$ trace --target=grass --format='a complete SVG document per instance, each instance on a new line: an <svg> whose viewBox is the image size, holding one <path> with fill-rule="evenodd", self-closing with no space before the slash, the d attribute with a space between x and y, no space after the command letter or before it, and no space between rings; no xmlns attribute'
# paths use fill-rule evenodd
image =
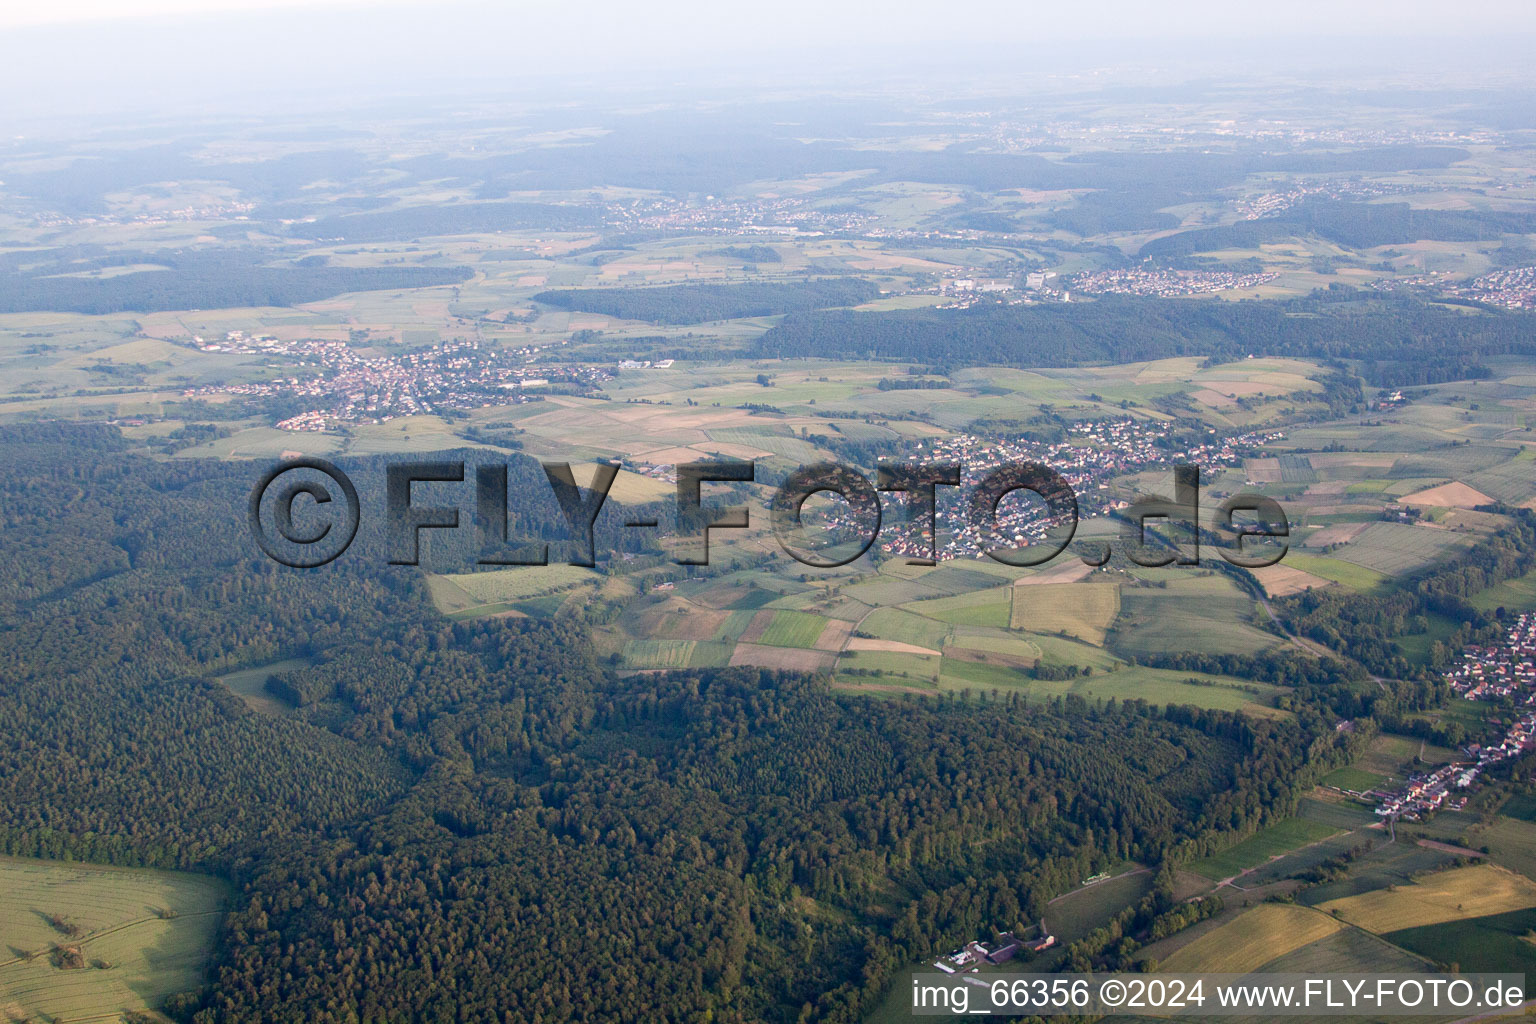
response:
<svg viewBox="0 0 1536 1024"><path fill-rule="evenodd" d="M881 639L898 641L935 649L940 649L951 632L948 625L899 608L878 608L857 625L856 630Z"/></svg>
<svg viewBox="0 0 1536 1024"><path fill-rule="evenodd" d="M1482 611L1491 612L1502 606L1511 611L1524 611L1536 609L1536 570L1521 577L1504 581L1473 596L1468 600L1474 607Z"/></svg>
<svg viewBox="0 0 1536 1024"><path fill-rule="evenodd" d="M237 671L217 678L219 682L241 697L244 702L254 710L269 714L288 714L291 710L288 705L268 694L265 688L266 680L270 675L308 667L314 663L311 659L294 658Z"/></svg>
<svg viewBox="0 0 1536 1024"><path fill-rule="evenodd" d="M551 616L564 600L558 593L586 583L602 583L603 577L591 569L563 564L515 567L486 572L451 574L428 574L426 578L430 595L437 609L451 619L473 618L510 612L519 612L537 617Z"/></svg>
<svg viewBox="0 0 1536 1024"><path fill-rule="evenodd" d="M1336 555L1340 559L1386 575L1398 575L1421 567L1442 558L1453 550L1468 546L1473 542L1471 537L1446 530L1398 523L1371 523L1354 539L1342 547Z"/></svg>
<svg viewBox="0 0 1536 1024"><path fill-rule="evenodd" d="M1282 564L1310 573L1362 593L1374 592L1388 585L1390 579L1386 574L1356 563L1330 557L1299 554L1293 550L1287 553Z"/></svg>
<svg viewBox="0 0 1536 1024"><path fill-rule="evenodd" d="M1345 928L1262 964L1263 973L1329 974L1342 973L1374 974L1393 973L1418 973L1427 968L1423 958L1398 948L1389 941L1357 929Z"/></svg>
<svg viewBox="0 0 1536 1024"><path fill-rule="evenodd" d="M1323 777L1320 781L1324 785L1354 792L1366 792L1383 785L1387 781L1381 775L1351 766L1347 766L1336 770Z"/></svg>
<svg viewBox="0 0 1536 1024"><path fill-rule="evenodd" d="M1117 700L1140 699L1156 705L1176 704L1231 711L1241 710L1270 715L1282 714L1268 707L1269 696L1278 691L1272 687L1229 677L1201 676L1192 673L1143 667L1129 667L1063 681L1029 681L1026 698L1040 701L1073 695L1090 700ZM1215 685L1199 685L1188 682L1192 677Z"/></svg>
<svg viewBox="0 0 1536 1024"><path fill-rule="evenodd" d="M1235 876L1248 869L1256 867L1278 856L1334 835L1338 830L1332 826L1297 817L1287 819L1261 830L1251 837L1220 853L1192 863L1190 869L1206 877L1217 880Z"/></svg>
<svg viewBox="0 0 1536 1024"><path fill-rule="evenodd" d="M1137 657L1182 650L1216 654L1253 654L1281 643L1278 637L1254 626L1255 601L1228 578L1216 575L1174 576L1162 580L1164 585L1156 587L1126 587L1121 592L1121 613L1109 638L1110 648L1122 656Z"/></svg>
<svg viewBox="0 0 1536 1024"><path fill-rule="evenodd" d="M157 1010L168 995L199 986L229 888L223 881L202 875L0 858L0 933L6 938L0 950L0 1007L10 1019L81 1020L91 1018L117 1019L119 1014ZM77 945L88 965L71 971L56 967L46 952L56 945ZM70 939L49 924L55 914L80 928L80 936ZM25 954L42 951L46 954L26 959Z"/></svg>
<svg viewBox="0 0 1536 1024"><path fill-rule="evenodd" d="M1161 969L1168 972L1247 973L1269 962L1334 934L1345 926L1327 915L1299 905L1262 902L1219 927L1205 933L1176 951L1162 962Z"/></svg>
<svg viewBox="0 0 1536 1024"><path fill-rule="evenodd" d="M957 596L914 602L905 606L910 611L950 624L972 626L1008 627L1010 615L1009 588L994 588Z"/></svg>
<svg viewBox="0 0 1536 1024"><path fill-rule="evenodd" d="M1536 824L1515 818L1501 815L1489 826L1476 829L1473 846L1487 846L1494 861L1529 877L1536 877Z"/></svg>
<svg viewBox="0 0 1536 1024"><path fill-rule="evenodd" d="M709 641L696 641L686 664L691 668L713 668L728 666L735 644Z"/></svg>
<svg viewBox="0 0 1536 1024"><path fill-rule="evenodd" d="M1120 588L1118 584L1046 584L1013 588L1010 627L1037 633L1060 633L1075 637L1097 646L1103 646L1106 632L1120 611Z"/></svg>
<svg viewBox="0 0 1536 1024"><path fill-rule="evenodd" d="M772 620L757 642L771 646L811 648L826 627L828 621L820 616L798 611L774 611Z"/></svg>
<svg viewBox="0 0 1536 1024"><path fill-rule="evenodd" d="M1309 906L1318 906L1336 900L1383 890L1389 887L1411 885L1416 878L1426 873L1442 870L1456 860L1455 854L1418 846L1406 832L1400 829L1398 842L1389 842L1385 836L1375 833L1349 839L1349 846L1362 847L1362 852L1353 862L1348 876L1301 891L1297 901ZM1286 864L1296 863L1299 870L1309 859L1305 851L1287 859ZM1266 877L1262 868L1251 877L1261 881ZM1315 849L1322 850L1326 842Z"/></svg>
<svg viewBox="0 0 1536 1024"><path fill-rule="evenodd" d="M941 665L940 687L951 689L961 689L978 686L993 689L1015 688L1022 685L1030 685L1032 681L1023 671L1015 667L962 661L952 658L943 658Z"/></svg>
<svg viewBox="0 0 1536 1024"><path fill-rule="evenodd" d="M1089 886L1070 890L1048 906L1043 915L1051 933L1064 945L1078 940L1106 922L1121 910L1139 900L1150 889L1152 874L1146 873L1128 874ZM1109 869L1110 875L1121 875L1129 865Z"/></svg>
<svg viewBox="0 0 1536 1024"><path fill-rule="evenodd" d="M691 640L659 639L635 639L628 642L624 649L624 658L627 665L637 668L681 668L689 665L698 642Z"/></svg>
<svg viewBox="0 0 1536 1024"><path fill-rule="evenodd" d="M1536 932L1536 911L1530 909L1395 931L1385 936L1389 941L1440 963L1453 964L1463 971L1536 974L1536 947L1529 936Z"/></svg>
<svg viewBox="0 0 1536 1024"><path fill-rule="evenodd" d="M1492 864L1478 864L1431 875L1411 885L1379 890L1320 904L1318 909L1335 914L1341 919L1378 934L1536 907L1536 882Z"/></svg>
<svg viewBox="0 0 1536 1024"><path fill-rule="evenodd" d="M1343 829L1352 829L1372 824L1378 820L1369 808L1359 803L1322 790L1314 790L1312 794L1302 798L1298 805L1297 816Z"/></svg>
<svg viewBox="0 0 1536 1024"><path fill-rule="evenodd" d="M1499 814L1528 823L1536 822L1536 795L1522 793L1510 796L1499 809Z"/></svg>

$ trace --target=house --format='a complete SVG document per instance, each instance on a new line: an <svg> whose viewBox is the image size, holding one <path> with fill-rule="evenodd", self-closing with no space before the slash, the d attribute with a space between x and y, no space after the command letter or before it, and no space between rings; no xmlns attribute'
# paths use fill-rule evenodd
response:
<svg viewBox="0 0 1536 1024"><path fill-rule="evenodd" d="M1011 934L1005 933L999 937L997 945L987 954L986 959L993 964L1000 964L1012 959L1018 952L1021 947L1021 942Z"/></svg>

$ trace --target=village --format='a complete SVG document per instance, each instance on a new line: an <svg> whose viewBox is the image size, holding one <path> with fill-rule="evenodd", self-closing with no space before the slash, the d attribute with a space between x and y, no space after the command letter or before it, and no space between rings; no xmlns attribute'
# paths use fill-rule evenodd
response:
<svg viewBox="0 0 1536 1024"><path fill-rule="evenodd" d="M1457 808L1465 803L1465 797L1452 797L1452 791L1469 789L1487 768L1517 756L1536 746L1536 613L1521 613L1507 631L1504 643L1492 646L1467 645L1460 664L1447 675L1447 681L1462 699L1485 701L1515 699L1522 710L1496 744L1472 744L1465 748L1468 760L1449 763L1426 774L1412 776L1403 788L1380 795L1381 801L1374 813L1385 819L1419 820L1444 807Z"/></svg>
<svg viewBox="0 0 1536 1024"><path fill-rule="evenodd" d="M1177 448L1167 447L1167 428L1128 417L1073 422L1066 441L1050 444L964 434L932 442L915 442L921 459L934 463L958 463L964 467L963 488L971 488L996 468L1034 461L1050 467L1064 478L1076 494L1079 518L1103 517L1127 506L1128 502L1110 493L1109 478L1179 464L1196 464L1206 471L1240 464L1265 444L1285 437L1282 431L1250 432ZM940 521L953 529L937 543L939 559L976 558L997 545L998 537L969 522L960 508L957 488L940 488ZM1042 543L1057 523L1039 504L1005 502L999 509L994 533L1021 546ZM888 552L913 558L926 557L929 547L913 524L899 523L881 534L881 547ZM828 523L835 528L855 526L847 517L833 516Z"/></svg>
<svg viewBox="0 0 1536 1024"><path fill-rule="evenodd" d="M532 400L536 391L563 383L589 390L612 378L612 372L593 365L540 363L536 369L529 364L542 350L536 346L512 349L483 346L476 340L455 340L396 355L367 353L342 340L308 339L290 341L234 330L212 343L194 335L192 345L202 351L281 357L287 366L318 367L318 374L186 389L185 397L227 394L256 398L305 399L312 407L275 423L278 429L293 431L323 431L345 423L384 423L396 417L482 407L519 404Z"/></svg>
<svg viewBox="0 0 1536 1024"><path fill-rule="evenodd" d="M1213 271L1126 269L1077 274L1073 279L1073 285L1078 291L1095 294L1122 294L1142 296L1176 297L1252 288L1276 279L1279 275L1273 272L1258 272L1244 273L1226 270Z"/></svg>

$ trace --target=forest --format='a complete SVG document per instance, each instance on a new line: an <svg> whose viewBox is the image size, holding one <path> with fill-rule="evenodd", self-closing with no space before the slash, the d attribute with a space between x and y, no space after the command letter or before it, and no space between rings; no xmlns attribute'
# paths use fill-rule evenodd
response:
<svg viewBox="0 0 1536 1024"><path fill-rule="evenodd" d="M599 313L617 318L663 324L692 324L718 320L772 315L860 304L880 296L877 285L854 277L789 283L676 285L646 288L593 288L543 291L532 297L537 302L557 308Z"/></svg>
<svg viewBox="0 0 1536 1024"><path fill-rule="evenodd" d="M35 273L13 273L0 277L0 313L49 310L97 315L113 313L252 306L285 306L322 300L345 292L426 287L459 283L469 278L470 270L459 267L407 266L365 267L263 265L268 255L254 251L223 249L154 254L146 259L169 269L140 271L102 278L47 276Z"/></svg>
<svg viewBox="0 0 1536 1024"><path fill-rule="evenodd" d="M1536 352L1529 315L1491 310L1472 313L1405 298L1377 296L1337 287L1296 300L1226 302L1214 300L1103 296L1090 303L1055 303L1023 306L981 305L962 310L920 309L883 312L821 310L790 314L758 339L753 354L762 357L828 357L922 362L940 372L968 366L1067 366L1098 363L1120 363L1193 355L1226 361L1261 355L1358 360L1362 377L1372 385L1397 387L1487 376L1480 360L1499 354Z"/></svg>
<svg viewBox="0 0 1536 1024"><path fill-rule="evenodd" d="M0 853L217 872L238 886L206 987L174 997L167 1009L180 1021L767 1021L857 1021L912 960L991 930L1028 926L1048 899L1126 857L1161 865L1204 855L1287 813L1318 774L1346 761L1360 736L1337 734L1329 704L1300 701L1282 721L1138 701L1039 705L976 695L882 701L834 695L821 678L742 668L621 677L594 658L582 618L442 620L415 569L386 564L384 532L368 520L347 557L308 573L280 568L254 552L243 519L251 468L234 462L154 462L126 452L115 428L42 425L0 429L0 493L11 522L0 541L0 726L12 740L0 752ZM296 706L281 716L254 711L212 677L293 657L309 662L276 683ZM345 461L370 504L382 481L377 458ZM514 454L508 475L533 480L538 464ZM1165 906L1149 903L1146 923L1170 927ZM1353 684L1319 675L1321 690Z"/></svg>
<svg viewBox="0 0 1536 1024"><path fill-rule="evenodd" d="M1415 209L1406 203L1372 203L1314 200L1277 215L1215 227L1185 231L1155 239L1140 247L1139 256L1164 259L1229 248L1248 249L1294 235L1314 235L1357 250L1421 240L1474 241L1497 238L1504 234L1525 234L1536 230L1536 215L1493 211Z"/></svg>

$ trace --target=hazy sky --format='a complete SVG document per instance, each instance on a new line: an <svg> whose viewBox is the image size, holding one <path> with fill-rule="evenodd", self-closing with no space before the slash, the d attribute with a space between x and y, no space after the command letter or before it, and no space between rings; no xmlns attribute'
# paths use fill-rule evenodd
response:
<svg viewBox="0 0 1536 1024"><path fill-rule="evenodd" d="M1461 0L1453 5L1440 0L1290 0L1277 4L1245 4L1224 0L1082 0L1068 4L1005 0L965 0L937 5L928 0L798 0L760 5L723 3L718 0L591 0L578 4L513 1L479 4L438 0L45 0L15 0L0 5L0 28L116 20L350 8L365 17L380 10L408 8L454 17L457 10L474 7L534 23L592 27L605 19L649 28L647 35L677 32L692 35L696 30L775 29L773 36L786 39L827 26L854 33L883 25L906 33L923 32L949 36L975 18L1007 33L1077 36L1085 34L1214 35L1384 32L1454 35L1531 30L1536 23L1536 9L1526 0Z"/></svg>
<svg viewBox="0 0 1536 1024"><path fill-rule="evenodd" d="M1274 4L1246 4L1225 0L1078 0L1068 3L1015 0L774 0L770 3L733 3L728 0L500 0L359 0L0 0L0 85L10 119L129 110L140 114L267 109L275 105L355 104L370 98L532 88L532 82L629 83L707 89L726 84L780 88L839 80L856 86L901 73L943 91L973 69L1025 77L1041 70L1121 68L1150 64L1174 73L1205 63L1243 71L1256 58L1278 68L1341 75L1363 67L1405 73L1528 68L1536 4L1521 0L1288 0Z"/></svg>

